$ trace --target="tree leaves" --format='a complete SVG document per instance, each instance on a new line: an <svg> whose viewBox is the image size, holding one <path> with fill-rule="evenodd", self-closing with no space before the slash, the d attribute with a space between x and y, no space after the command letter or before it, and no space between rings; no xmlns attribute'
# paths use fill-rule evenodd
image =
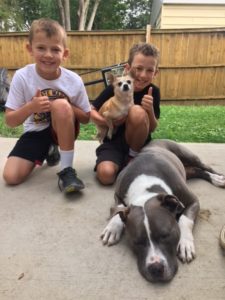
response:
<svg viewBox="0 0 225 300"><path fill-rule="evenodd" d="M43 17L48 17L57 20L68 29L69 27L68 20L64 19L65 24L63 24L62 16L60 13L59 2L63 5L70 3L67 6L67 10L71 10L65 14L70 15L71 30L78 30L79 28L86 29L89 25L88 29L99 30L139 29L145 28L150 21L150 12L152 0L92 0L88 1L89 4L85 22L83 22L83 26L78 25L80 22L78 13L80 3L86 2L87 0L78 1L80 0L66 0L66 2L57 0L0 0L0 31L21 31L28 30L33 20ZM93 15L95 8L97 9L95 17Z"/></svg>

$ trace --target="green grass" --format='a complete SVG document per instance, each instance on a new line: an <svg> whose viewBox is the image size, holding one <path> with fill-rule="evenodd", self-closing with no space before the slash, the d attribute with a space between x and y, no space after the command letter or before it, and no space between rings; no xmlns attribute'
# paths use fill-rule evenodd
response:
<svg viewBox="0 0 225 300"><path fill-rule="evenodd" d="M5 125L4 118L4 113L2 112L0 112L0 136L3 137L19 137L21 134L23 130L23 127L21 126L14 128L10 128Z"/></svg>
<svg viewBox="0 0 225 300"><path fill-rule="evenodd" d="M158 128L153 134L153 138L168 138L180 142L225 143L225 106L173 106L161 105L161 115ZM0 113L0 136L9 137L18 137L22 132L22 126L12 129L5 126L3 113ZM81 125L81 129L79 139L82 140L95 140L96 130L94 124L90 123L87 125Z"/></svg>
<svg viewBox="0 0 225 300"><path fill-rule="evenodd" d="M166 138L174 140L178 142L190 142L213 143L225 143L225 106L161 106L161 115L158 128L153 135L154 138Z"/></svg>

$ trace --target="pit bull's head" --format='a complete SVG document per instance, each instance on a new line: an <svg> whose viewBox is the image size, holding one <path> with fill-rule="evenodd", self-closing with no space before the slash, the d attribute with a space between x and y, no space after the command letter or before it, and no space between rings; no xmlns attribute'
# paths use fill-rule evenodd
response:
<svg viewBox="0 0 225 300"><path fill-rule="evenodd" d="M166 282L171 280L174 276L178 268L177 256L177 248L180 236L180 230L176 218L181 213L184 208L183 204L173 195L158 194L146 202L143 207L132 205L119 213L121 218L125 224L127 233L133 249L137 256L138 267L140 272L148 281L155 282Z"/></svg>

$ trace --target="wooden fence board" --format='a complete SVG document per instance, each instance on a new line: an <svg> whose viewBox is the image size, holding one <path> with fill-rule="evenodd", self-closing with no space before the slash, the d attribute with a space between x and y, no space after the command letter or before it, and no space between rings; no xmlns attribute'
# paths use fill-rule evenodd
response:
<svg viewBox="0 0 225 300"><path fill-rule="evenodd" d="M225 28L203 29L183 29L153 30L148 26L146 30L124 31L110 31L68 32L68 46L70 49L70 56L64 64L64 66L80 74L89 71L121 63L127 60L130 47L135 43L142 41L149 40L157 46L160 50L161 54L159 75L155 78L155 83L160 87L162 100L166 103L214 103L225 104L225 83L224 79L225 69ZM0 33L0 67L4 67L8 69L11 77L15 71L32 61L26 49L27 37L27 33ZM90 100L94 99L101 91L104 87L103 83L99 83L95 85L87 86L87 89ZM101 78L101 71L91 73L82 75L84 82L96 80Z"/></svg>

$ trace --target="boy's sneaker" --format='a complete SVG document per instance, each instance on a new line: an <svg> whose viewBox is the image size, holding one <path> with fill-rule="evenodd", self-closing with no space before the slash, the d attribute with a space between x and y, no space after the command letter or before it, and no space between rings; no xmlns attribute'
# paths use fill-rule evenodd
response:
<svg viewBox="0 0 225 300"><path fill-rule="evenodd" d="M55 144L51 144L49 148L48 154L46 158L47 164L49 166L54 166L58 164L60 160L60 154L58 148L59 147Z"/></svg>
<svg viewBox="0 0 225 300"><path fill-rule="evenodd" d="M58 173L57 174L59 178L58 184L61 191L63 190L66 194L74 192L79 191L85 187L83 182L78 178L75 170L71 167L67 167Z"/></svg>

